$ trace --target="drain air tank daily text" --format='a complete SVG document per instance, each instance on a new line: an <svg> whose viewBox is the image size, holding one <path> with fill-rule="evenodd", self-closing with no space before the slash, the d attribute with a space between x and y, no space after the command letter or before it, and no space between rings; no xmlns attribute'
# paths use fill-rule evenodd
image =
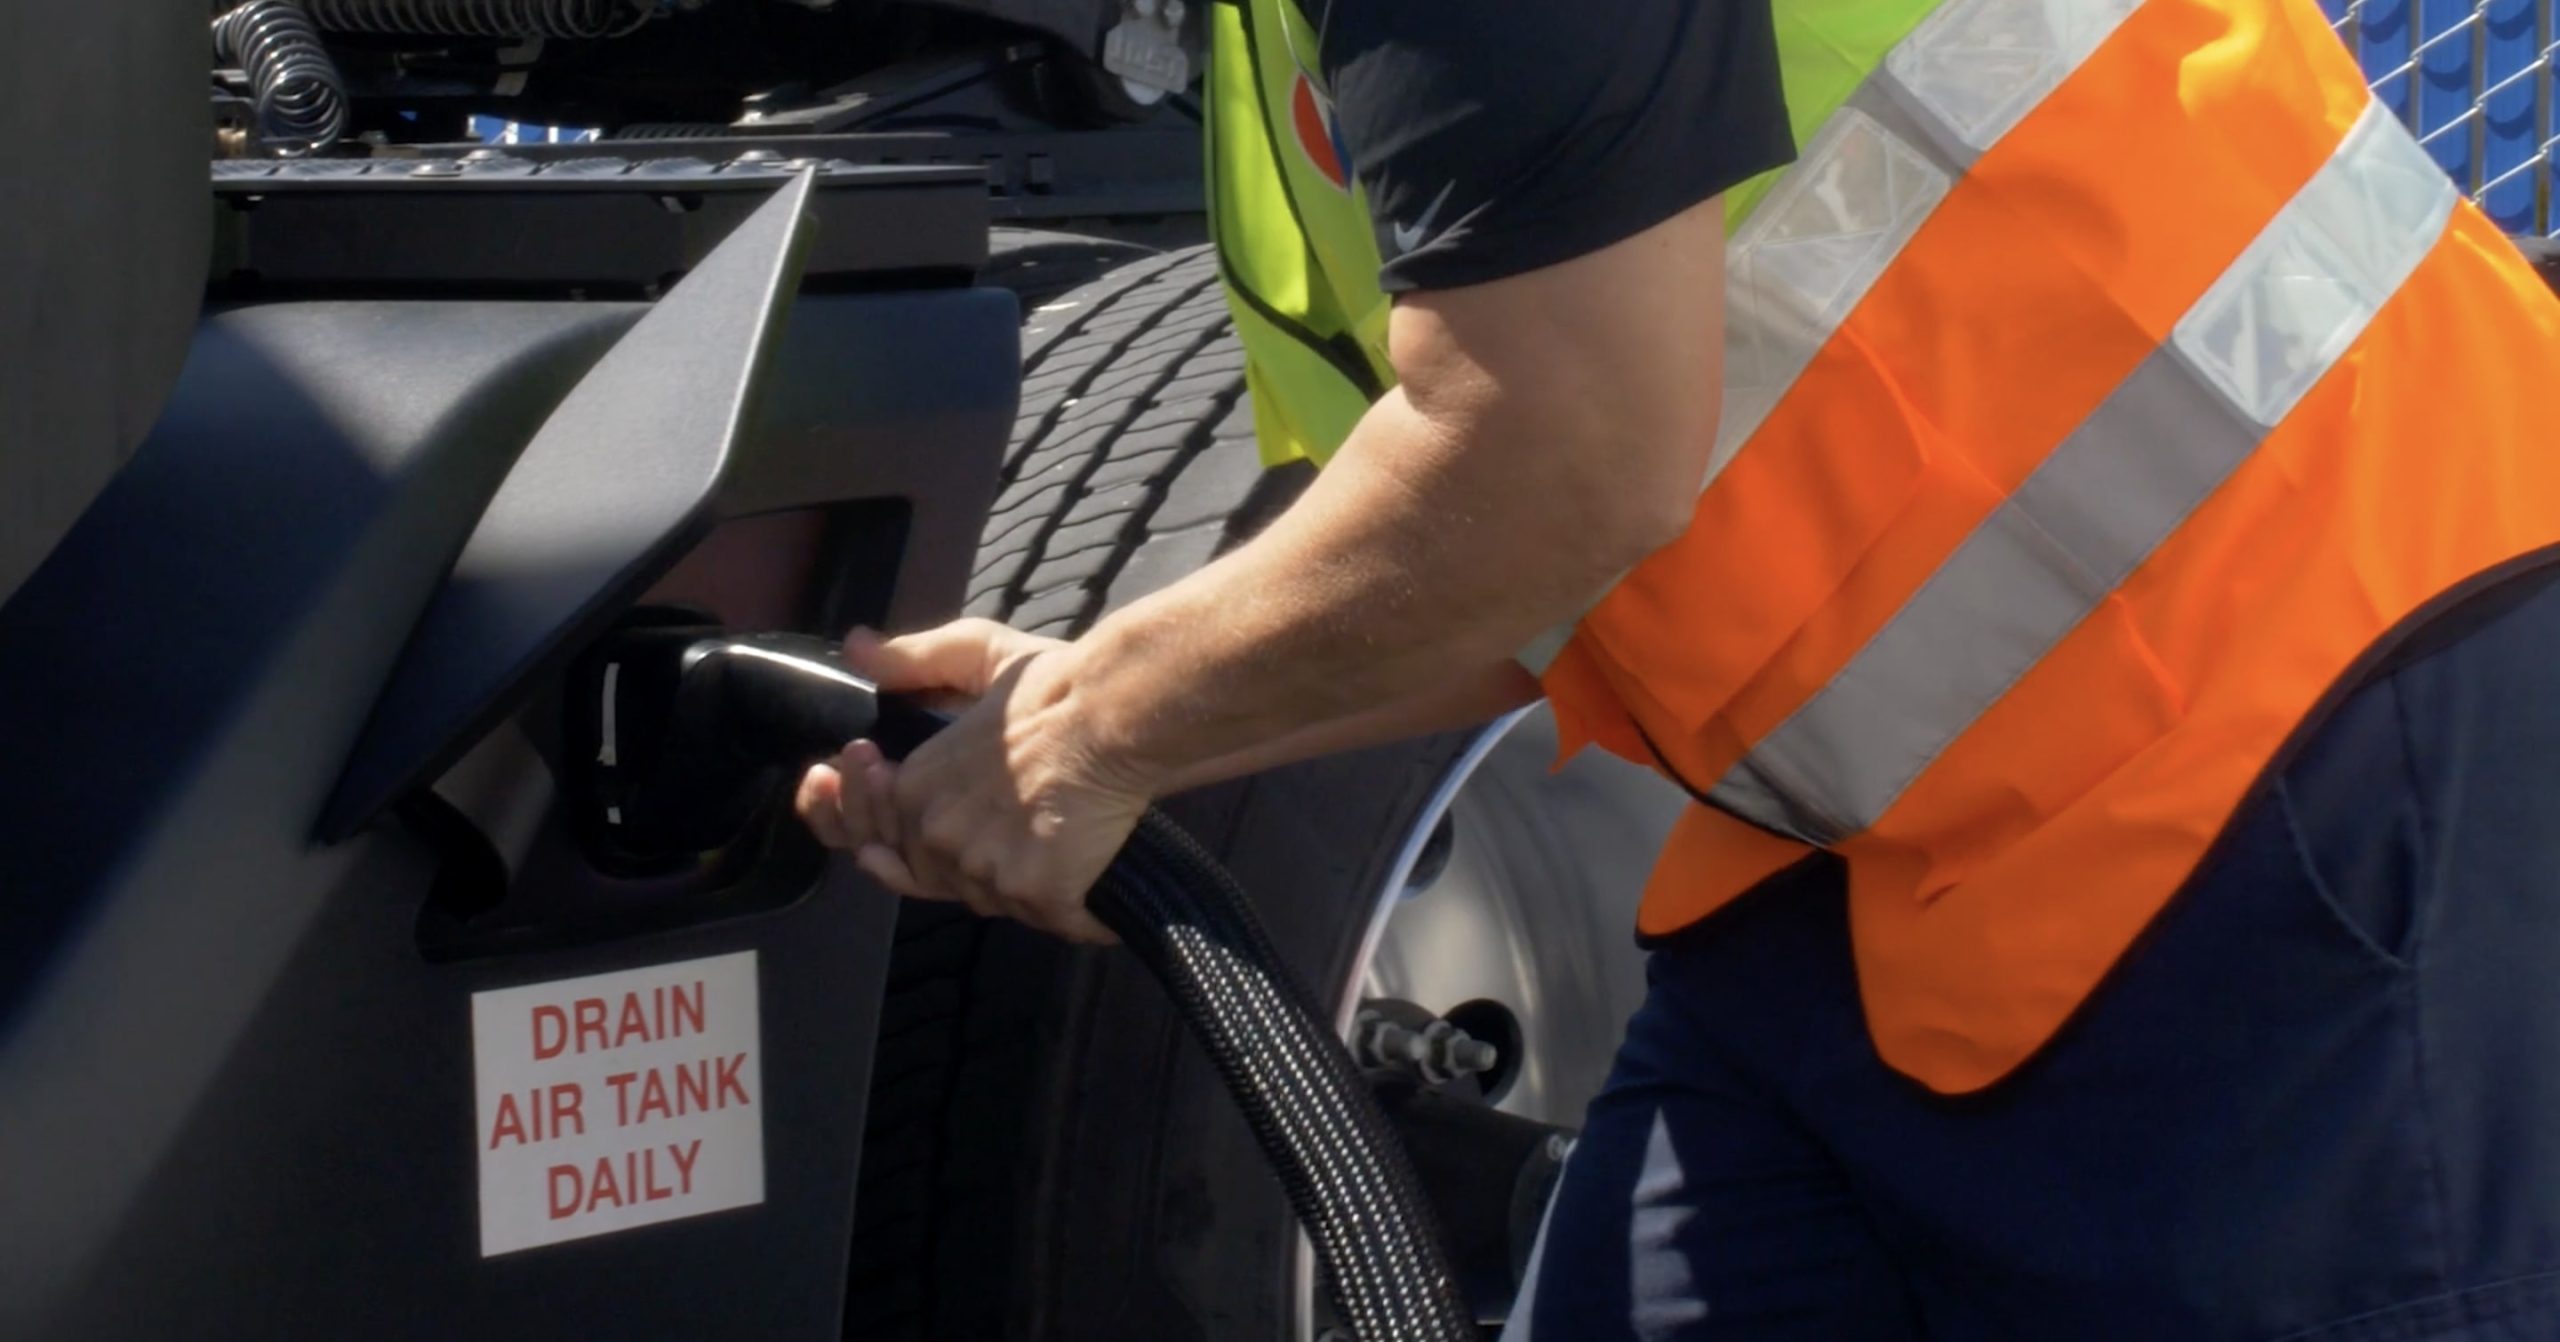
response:
<svg viewBox="0 0 2560 1342"><path fill-rule="evenodd" d="M479 993L472 998L482 1254L489 1256L758 1203L763 1200L763 1152L755 955L749 952Z"/></svg>

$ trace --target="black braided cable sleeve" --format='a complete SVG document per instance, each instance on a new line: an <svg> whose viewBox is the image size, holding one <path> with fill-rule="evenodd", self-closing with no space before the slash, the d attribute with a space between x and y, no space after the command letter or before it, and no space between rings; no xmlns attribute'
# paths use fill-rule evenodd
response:
<svg viewBox="0 0 2560 1342"><path fill-rule="evenodd" d="M1212 1060L1283 1185L1331 1286L1342 1322L1359 1342L1473 1342L1480 1336L1443 1251L1433 1216L1399 1140L1342 1043L1331 1033L1310 994L1282 964L1237 883L1175 821L1151 809L1091 895L1088 908L1134 952L1162 984Z"/></svg>
<svg viewBox="0 0 2560 1342"><path fill-rule="evenodd" d="M1237 882L1173 820L1151 807L1090 893L1089 910L1119 937L1163 987L1216 1068L1283 1186L1331 1287L1341 1322L1358 1342L1478 1342L1479 1335L1417 1177L1394 1129L1314 999L1282 962ZM753 782L756 762L809 764L856 738L873 739L892 759L903 759L949 721L932 708L885 694L846 669L830 643L803 635L751 635L695 641L681 656L684 707L670 711L671 735L698 733L692 749L662 749L647 786L623 797L625 812L694 810Z"/></svg>

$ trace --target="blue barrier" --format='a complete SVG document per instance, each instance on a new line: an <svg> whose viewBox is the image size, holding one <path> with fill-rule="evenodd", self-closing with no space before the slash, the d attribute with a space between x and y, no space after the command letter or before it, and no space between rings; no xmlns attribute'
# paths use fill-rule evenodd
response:
<svg viewBox="0 0 2560 1342"><path fill-rule="evenodd" d="M533 143L568 143L594 141L600 137L597 129L538 125L515 122L488 116L469 117L468 130L472 138L485 143L500 144Z"/></svg>
<svg viewBox="0 0 2560 1342"><path fill-rule="evenodd" d="M2323 9L2357 58L2376 94L2500 226L2518 236L2547 237L2560 233L2553 206L2560 175L2555 173L2555 43L2560 41L2560 0L2322 0Z"/></svg>

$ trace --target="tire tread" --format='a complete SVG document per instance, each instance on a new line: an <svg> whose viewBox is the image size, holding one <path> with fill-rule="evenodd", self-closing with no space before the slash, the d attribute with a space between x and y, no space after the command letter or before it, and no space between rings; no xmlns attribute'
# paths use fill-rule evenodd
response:
<svg viewBox="0 0 2560 1342"><path fill-rule="evenodd" d="M1047 634L1076 634L1107 612L1190 572L1279 514L1312 472L1302 468L1265 473L1254 451L1242 362L1210 249L1198 246L1124 264L1026 314L1022 406L967 598L967 611ZM1057 990L1083 952L952 906L909 902L900 909L883 1012L854 1226L846 1337L887 1342L938 1342L1006 1336L1009 1304L989 1281L1004 1268L989 1257L1016 1213L1035 1154L1023 1121L1061 1080L1047 1063L1070 1024L1056 1018Z"/></svg>

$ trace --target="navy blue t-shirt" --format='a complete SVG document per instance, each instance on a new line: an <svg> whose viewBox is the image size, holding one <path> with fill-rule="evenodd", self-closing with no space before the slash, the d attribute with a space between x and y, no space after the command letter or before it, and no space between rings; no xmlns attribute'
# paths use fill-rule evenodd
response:
<svg viewBox="0 0 2560 1342"><path fill-rule="evenodd" d="M1341 140L1372 208L1388 291L1449 288L1491 281L1561 262L1623 240L1794 157L1767 0L1303 0L1312 32L1276 33L1302 62L1320 62Z"/></svg>

